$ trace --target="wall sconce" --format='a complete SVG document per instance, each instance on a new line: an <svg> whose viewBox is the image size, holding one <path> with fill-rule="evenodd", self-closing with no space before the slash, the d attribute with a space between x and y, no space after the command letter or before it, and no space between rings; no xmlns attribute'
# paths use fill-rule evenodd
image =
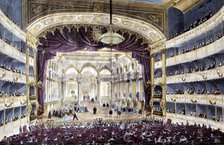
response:
<svg viewBox="0 0 224 145"><path fill-rule="evenodd" d="M222 74L218 69L216 72L220 78L221 77L223 76L223 72Z"/></svg>
<svg viewBox="0 0 224 145"><path fill-rule="evenodd" d="M3 71L1 75L0 74L0 78L4 78L6 74L7 73Z"/></svg>

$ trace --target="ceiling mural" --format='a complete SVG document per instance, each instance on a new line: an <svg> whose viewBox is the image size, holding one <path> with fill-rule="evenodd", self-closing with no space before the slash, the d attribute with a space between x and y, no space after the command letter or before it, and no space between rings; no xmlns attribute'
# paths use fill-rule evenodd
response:
<svg viewBox="0 0 224 145"><path fill-rule="evenodd" d="M156 4L163 4L161 3L165 0L129 0L127 1L134 2L142 2Z"/></svg>

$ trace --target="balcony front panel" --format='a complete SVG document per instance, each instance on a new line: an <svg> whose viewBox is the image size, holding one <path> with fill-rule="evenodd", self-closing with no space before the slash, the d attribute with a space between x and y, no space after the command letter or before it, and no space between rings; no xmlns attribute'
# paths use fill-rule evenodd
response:
<svg viewBox="0 0 224 145"><path fill-rule="evenodd" d="M192 51L182 54L180 54L170 58L167 58L166 62L166 66L171 66L183 63L190 62L195 60L204 58L218 53L223 51L224 47L223 45L224 39L224 37L223 37L208 45ZM160 61L155 63L155 69L161 68L162 66L162 61Z"/></svg>
<svg viewBox="0 0 224 145"><path fill-rule="evenodd" d="M202 94L176 94L172 95L166 95L166 101L169 102L175 102L173 101L180 103L189 103L206 104L213 105L222 107L224 104L224 95Z"/></svg>
<svg viewBox="0 0 224 145"><path fill-rule="evenodd" d="M179 74L181 75L167 76L166 79L166 83L169 84L183 83L188 82L196 82L201 81L214 80L219 79L224 77L224 66L220 67L219 67L212 69L204 71L197 72L193 73ZM155 82L159 82L160 78L157 78Z"/></svg>
<svg viewBox="0 0 224 145"><path fill-rule="evenodd" d="M17 49L8 44L1 39L0 40L0 52L1 52L9 56L11 56L16 59L24 63L26 63L26 54L21 52ZM31 57L29 59L30 61L30 63L33 67L34 61L32 57Z"/></svg>
<svg viewBox="0 0 224 145"><path fill-rule="evenodd" d="M168 48L176 46L188 41L191 39L192 39L214 28L224 20L224 5L217 13L208 20L202 24L198 26L193 29L186 32L174 38L167 41L166 44L166 48Z"/></svg>

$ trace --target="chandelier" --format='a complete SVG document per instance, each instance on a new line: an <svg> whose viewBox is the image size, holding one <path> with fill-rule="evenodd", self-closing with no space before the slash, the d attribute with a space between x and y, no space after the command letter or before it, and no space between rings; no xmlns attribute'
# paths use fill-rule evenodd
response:
<svg viewBox="0 0 224 145"><path fill-rule="evenodd" d="M113 32L112 25L113 25L112 20L112 0L110 0L110 19L109 30L108 32L103 34L99 37L99 41L105 44L112 45L110 46L118 44L124 41L124 37L119 34L115 32Z"/></svg>

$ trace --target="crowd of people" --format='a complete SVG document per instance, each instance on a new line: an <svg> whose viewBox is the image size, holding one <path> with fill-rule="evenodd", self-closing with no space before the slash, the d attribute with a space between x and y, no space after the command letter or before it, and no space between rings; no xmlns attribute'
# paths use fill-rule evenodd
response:
<svg viewBox="0 0 224 145"><path fill-rule="evenodd" d="M193 87L189 87L185 89L176 89L168 91L167 92L166 94L169 95L184 94L207 94L216 95L220 95L221 93L219 89L218 88L214 88L211 92L206 89L207 88Z"/></svg>
<svg viewBox="0 0 224 145"><path fill-rule="evenodd" d="M18 88L14 87L16 88L7 89L7 87L3 88L3 86L0 90L0 97L14 97L25 96L26 91L25 89L18 91ZM2 84L7 83L8 86L11 86L17 84L17 85L21 85L20 89L23 87L25 87L25 84L12 82L10 81L0 80L1 85Z"/></svg>
<svg viewBox="0 0 224 145"><path fill-rule="evenodd" d="M217 62L213 61L207 62L207 66L202 65L198 65L194 62L190 62L195 65L190 65L190 63L188 68L186 68L182 67L174 69L176 68L172 67L168 67L167 70L167 76L171 76L183 74L192 73L204 71L213 69L218 67L222 67L224 65L224 61L220 60L222 61ZM154 76L160 76L161 72L156 72L159 74ZM185 65L188 66L188 64ZM215 64L217 63L218 65Z"/></svg>
<svg viewBox="0 0 224 145"><path fill-rule="evenodd" d="M4 92L3 90L0 90L0 97L15 97L24 96L25 93L24 92L14 91L10 91L9 94Z"/></svg>
<svg viewBox="0 0 224 145"><path fill-rule="evenodd" d="M205 13L205 15L200 18L199 17L192 23L188 26L185 27L184 30L179 33L178 33L171 35L169 39L171 39L177 36L190 30L194 28L203 23L212 17L213 15L212 11L207 11L209 12Z"/></svg>
<svg viewBox="0 0 224 145"><path fill-rule="evenodd" d="M15 135L9 137L5 137L1 142L3 144L24 144L28 145L30 144L34 145L45 144L56 144L60 145L64 144L69 144L73 145L78 144L84 144L88 145L93 144L130 144L164 144L169 145L190 144L194 145L209 144L224 144L224 135L221 131L212 129L212 128L195 124L193 125L185 124L172 124L171 121L163 122L162 120L152 119L144 119L142 120L133 121L107 122L100 120L98 121L74 124L65 124L49 126L45 124L36 125L31 127L31 131Z"/></svg>
<svg viewBox="0 0 224 145"><path fill-rule="evenodd" d="M174 57L174 56L182 54L193 51L200 48L208 45L216 41L217 40L218 40L224 35L221 32L219 33L213 35L215 36L212 36L212 37L208 39L209 38L203 39L203 40L199 42L195 42L195 41L194 39L191 45L188 44L188 45L179 46L174 48L171 48L169 49L173 51L171 52L166 54L166 56L167 58ZM162 54L160 53L158 53L155 58L155 61L159 61L162 60Z"/></svg>
<svg viewBox="0 0 224 145"><path fill-rule="evenodd" d="M8 71L12 71L12 72L25 75L26 74L25 70L20 69L22 68L17 68L12 65L10 66L11 65L7 65L4 63L0 63L0 68L4 69ZM33 77L34 75L33 71L30 71L29 75ZM24 66L25 68L25 63Z"/></svg>

